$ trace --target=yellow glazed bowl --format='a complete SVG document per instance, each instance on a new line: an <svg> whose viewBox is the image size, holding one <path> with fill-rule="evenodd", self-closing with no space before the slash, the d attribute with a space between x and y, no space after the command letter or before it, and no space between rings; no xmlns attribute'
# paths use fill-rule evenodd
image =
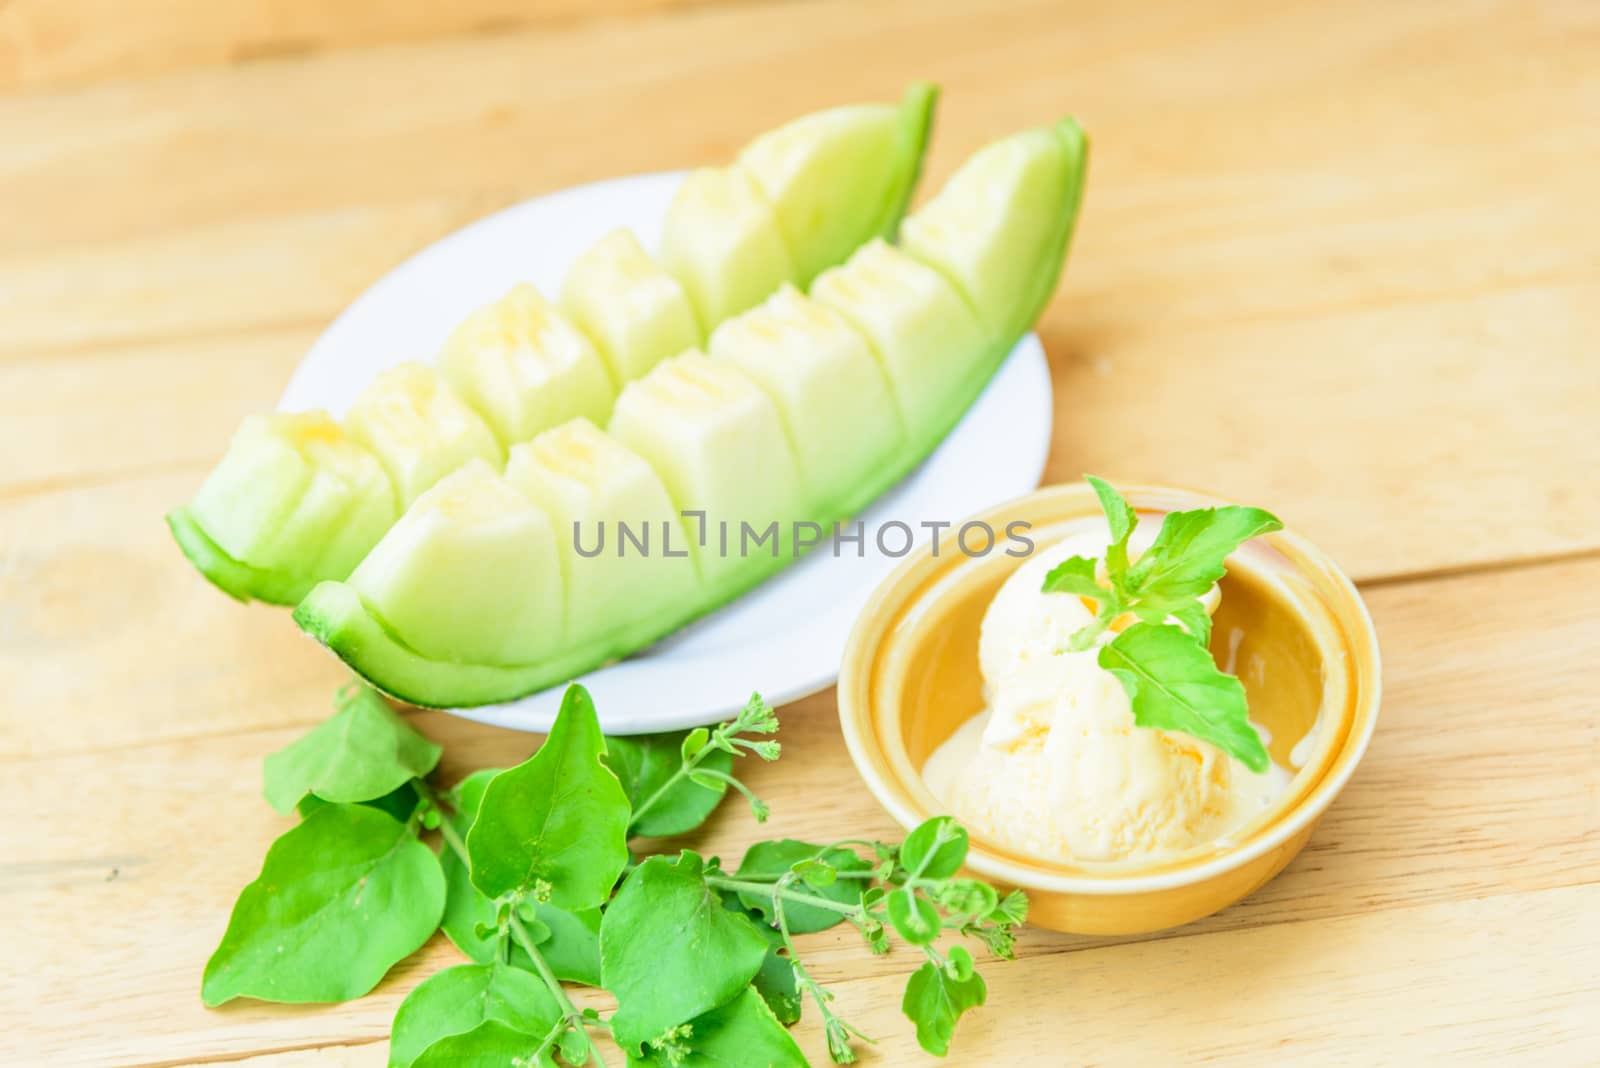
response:
<svg viewBox="0 0 1600 1068"><path fill-rule="evenodd" d="M1254 539L1231 557L1212 636L1212 653L1244 682L1253 719L1270 733L1269 748L1276 763L1298 767L1283 799L1222 842L1212 843L1152 866L1073 864L1022 856L974 836L967 864L976 875L1029 893L1031 924L1080 934L1129 934L1179 926L1235 903L1271 879L1303 848L1319 818L1352 774L1375 728L1380 692L1380 653L1371 619L1351 582L1324 554L1290 531ZM909 829L943 809L922 780L921 769L931 753L984 704L977 645L983 614L999 586L1026 559L1004 553L1007 524L1026 522L1035 547L1042 550L1065 534L1064 524L1101 513L1092 489L1083 483L1048 487L973 517L997 531L1000 547L984 557L965 557L947 539L939 557L925 547L907 560L874 592L848 639L838 685L838 705L847 748L871 791L897 821ZM1144 523L1159 524L1164 513L1229 503L1176 488L1122 487Z"/></svg>

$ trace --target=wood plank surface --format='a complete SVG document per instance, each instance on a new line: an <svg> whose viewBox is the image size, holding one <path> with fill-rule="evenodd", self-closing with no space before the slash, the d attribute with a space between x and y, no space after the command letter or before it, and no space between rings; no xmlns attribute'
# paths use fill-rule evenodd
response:
<svg viewBox="0 0 1600 1068"><path fill-rule="evenodd" d="M1084 0L786 0L467 0L452 4L238 0L0 0L0 766L7 774L0 854L0 1065L378 1067L394 1006L417 981L457 955L436 941L363 1000L338 1007L199 1006L198 976L236 893L285 824L259 798L260 759L324 716L343 671L275 609L234 605L192 574L160 520L191 494L244 413L269 407L311 339L361 290L413 251L487 212L579 181L720 161L760 129L828 103L893 96L916 77L945 86L924 191L986 139L1073 111L1095 136L1090 192L1066 281L1039 326L1053 370L1056 428L1046 479L1101 475L1193 486L1270 507L1330 551L1365 587L1385 650L1385 709L1368 758L1291 869L1236 907L1181 930L1130 940L1025 933L1018 963L989 967L990 1004L964 1022L950 1064L1600 1063L1600 616L1592 607L1600 582L1600 211L1600 6L1585 0L1462 0L1106 5ZM894 835L845 757L831 693L783 709L785 758L749 774L776 814L766 833ZM849 1017L882 1040L865 1064L923 1065L897 1006L909 957L875 959L834 931L806 943ZM538 740L428 713L415 722L448 747L444 776L520 759ZM696 844L735 856L759 828L731 803ZM819 1065L823 1046L811 1012L798 1035Z"/></svg>
<svg viewBox="0 0 1600 1068"><path fill-rule="evenodd" d="M1383 586L1369 597L1387 658L1383 725L1362 768L1290 871L1236 907L1155 941L1258 928L1290 927L1593 884L1600 865L1595 799L1600 796L1600 735L1591 665L1600 657L1600 625L1587 596L1600 582L1600 562L1589 561ZM0 888L13 914L33 917L10 944L16 966L0 977L0 1003L46 1005L75 997L103 1006L93 1019L41 1047L53 1064L147 1064L380 1038L397 1003L415 982L456 955L441 941L402 966L372 996L347 1006L288 1008L247 1003L207 1012L195 996L198 972L226 921L233 894L258 868L263 845L287 826L259 797L259 760L297 733L275 728L24 761L10 767L11 788L25 810ZM733 858L756 837L849 827L852 834L891 837L897 830L859 784L839 737L832 697L828 693L783 709L785 757L775 765L747 767L749 783L773 806L774 820L763 830L735 804L726 805L694 846ZM521 760L537 739L426 713L417 724L447 748L443 777ZM883 979L859 1004L876 1006L914 963L903 955L872 959L842 931L811 939L817 972L826 982ZM1020 943L1025 959L1096 950L1126 940L1077 938L1029 930ZM1582 923L1567 928L1568 946L1600 950L1600 929ZM322 715L327 689L300 710L311 722ZM1185 969L1193 949L1176 944L1163 952ZM873 1026L887 1037L900 1029L880 1013ZM1437 1006L1441 1012L1470 1012L1470 1003Z"/></svg>

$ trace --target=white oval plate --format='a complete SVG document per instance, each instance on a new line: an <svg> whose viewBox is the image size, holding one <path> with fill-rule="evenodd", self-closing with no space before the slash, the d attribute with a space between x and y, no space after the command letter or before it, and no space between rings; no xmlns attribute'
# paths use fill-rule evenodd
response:
<svg viewBox="0 0 1600 1068"><path fill-rule="evenodd" d="M901 557L902 533L892 527L884 536L891 558L874 545L874 531L896 519L922 535L924 522L953 522L1037 487L1048 454L1053 406L1048 367L1037 337L1030 334L1017 347L965 418L926 462L861 516L868 534L863 557L847 544L836 558L827 543L753 592L628 659L577 679L591 691L606 732L643 733L709 723L727 716L757 690L775 705L809 695L834 683L849 630L871 591ZM520 282L531 281L549 296L558 293L565 270L592 242L616 227L631 227L648 249L656 246L666 209L682 172L620 178L573 188L524 202L465 227L412 256L366 291L320 336L297 368L278 405L283 411L323 407L339 417L376 373L409 358L430 363L451 330L470 312ZM457 711L466 718L514 729L543 732L553 723L563 686L505 704Z"/></svg>

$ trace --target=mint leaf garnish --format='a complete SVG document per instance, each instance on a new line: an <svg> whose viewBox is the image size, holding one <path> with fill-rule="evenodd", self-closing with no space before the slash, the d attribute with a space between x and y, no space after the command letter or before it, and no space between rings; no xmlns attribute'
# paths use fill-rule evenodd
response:
<svg viewBox="0 0 1600 1068"><path fill-rule="evenodd" d="M1244 687L1236 677L1220 672L1209 652L1181 627L1165 624L1135 623L1099 650L1098 664L1118 677L1131 697L1135 723L1141 727L1180 731L1232 754L1257 773L1266 771L1270 760L1257 732L1249 723Z"/></svg>
<svg viewBox="0 0 1600 1068"><path fill-rule="evenodd" d="M1136 563L1130 563L1128 542L1138 522L1136 512L1108 482L1086 475L1105 513L1112 537L1104 558L1105 582L1100 582L1098 561L1077 555L1064 560L1046 575L1041 592L1071 594L1096 600L1096 617L1072 635L1063 652L1081 652L1093 647L1118 619L1131 614L1139 620L1100 649L1098 664L1116 675L1130 697L1138 726L1182 731L1217 746L1259 773L1269 767L1265 747L1249 721L1244 689L1237 679L1218 670L1208 650L1212 622L1202 600L1226 572L1226 558L1248 539L1281 529L1278 518L1258 508L1231 506L1167 513L1155 541Z"/></svg>

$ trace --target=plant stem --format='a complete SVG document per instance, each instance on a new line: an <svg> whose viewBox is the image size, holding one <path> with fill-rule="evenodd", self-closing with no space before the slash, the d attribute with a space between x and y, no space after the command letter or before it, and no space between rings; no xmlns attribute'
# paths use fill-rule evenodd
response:
<svg viewBox="0 0 1600 1068"><path fill-rule="evenodd" d="M713 887L736 892L742 891L772 896L775 901L779 898L797 904L801 904L834 912L848 919L864 918L865 911L861 905L849 905L823 897L791 890L784 886L781 878L778 883L759 882L720 876L706 876L706 882Z"/></svg>
<svg viewBox="0 0 1600 1068"><path fill-rule="evenodd" d="M834 1013L828 1004L832 997L810 974L804 966L789 929L783 903L788 895L787 881L796 878L792 872L784 876L774 888L774 913L780 937L789 954L789 960L798 982L811 996L823 1018L825 1035L830 1057L836 1063L853 1063L856 1056L848 1043L852 1035L870 1043L874 1041Z"/></svg>
<svg viewBox="0 0 1600 1068"><path fill-rule="evenodd" d="M570 998L561 982L555 975L513 908L509 916L509 926L513 936L530 958L538 975L547 986L561 1009L565 1025L586 1033L587 1023ZM465 842L450 820L440 819L439 829L446 844L470 870L470 861ZM425 801L437 808L441 806L437 794L422 779L413 779L413 787ZM604 1061L590 1041L588 1062L606 1068Z"/></svg>
<svg viewBox="0 0 1600 1068"><path fill-rule="evenodd" d="M514 937L531 959L539 976L546 984L560 1007L569 1027L586 1033L587 1022L571 1000L560 980L556 977L513 908L509 918L509 925ZM589 1041L587 1062L605 1067L605 1062Z"/></svg>
<svg viewBox="0 0 1600 1068"><path fill-rule="evenodd" d="M680 763L680 767L654 792L634 809L629 821L635 823L693 770L697 768L706 755L714 748L708 744L692 757Z"/></svg>

